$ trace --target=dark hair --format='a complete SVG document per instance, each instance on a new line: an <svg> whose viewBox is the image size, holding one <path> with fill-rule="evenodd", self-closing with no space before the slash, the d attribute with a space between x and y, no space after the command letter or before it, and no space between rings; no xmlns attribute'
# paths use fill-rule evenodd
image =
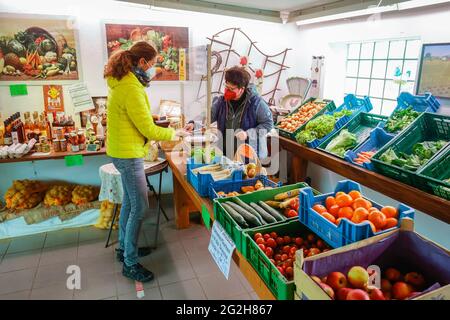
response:
<svg viewBox="0 0 450 320"><path fill-rule="evenodd" d="M225 71L225 81L237 86L240 88L247 87L250 81L251 77L251 75L245 69L245 68L237 66L235 66L230 68Z"/></svg>
<svg viewBox="0 0 450 320"><path fill-rule="evenodd" d="M148 61L150 61L156 57L157 53L154 47L148 43L144 41L139 41L127 50L122 50L118 52L113 54L109 59L104 71L104 77L113 77L120 80L127 74L131 71L133 67L137 65L140 59L143 58Z"/></svg>

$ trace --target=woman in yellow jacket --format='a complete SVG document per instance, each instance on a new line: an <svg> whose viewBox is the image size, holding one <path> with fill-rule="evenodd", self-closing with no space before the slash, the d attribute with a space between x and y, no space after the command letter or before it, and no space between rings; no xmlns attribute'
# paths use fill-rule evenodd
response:
<svg viewBox="0 0 450 320"><path fill-rule="evenodd" d="M148 144L150 140L171 140L177 135L183 135L183 132L176 133L172 128L165 128L159 127L154 124L147 95L145 90L154 74L152 73L157 55L156 50L149 44L145 42L138 42L129 49L115 54L110 58L104 72L109 88L107 112L108 129L107 134L107 155L111 157L114 165L121 175L123 188L123 200L120 214L119 229L119 246L117 250L117 258L124 263L122 273L125 276L134 280L144 282L150 281L154 278L153 273L138 263L138 256L148 255L151 251L149 247L137 248L140 227L143 219L149 211L148 194L143 160L148 151Z"/></svg>

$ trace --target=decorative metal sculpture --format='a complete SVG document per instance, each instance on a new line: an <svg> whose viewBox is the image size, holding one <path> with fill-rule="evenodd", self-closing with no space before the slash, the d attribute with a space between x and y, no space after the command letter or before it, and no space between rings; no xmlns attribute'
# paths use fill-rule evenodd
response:
<svg viewBox="0 0 450 320"><path fill-rule="evenodd" d="M256 42L251 40L240 28L229 28L217 33L207 40L211 40L212 60L211 74L212 76L212 95L221 94L224 78L224 73L226 69L235 65L241 64L242 59L246 56L248 63L244 63L262 87L262 81L269 82L269 89L259 92L269 105L275 105L275 93L280 90L279 85L281 73L289 67L284 64L287 53L290 49L288 48L274 55L268 55L264 53L256 46ZM261 66L257 67L258 63Z"/></svg>

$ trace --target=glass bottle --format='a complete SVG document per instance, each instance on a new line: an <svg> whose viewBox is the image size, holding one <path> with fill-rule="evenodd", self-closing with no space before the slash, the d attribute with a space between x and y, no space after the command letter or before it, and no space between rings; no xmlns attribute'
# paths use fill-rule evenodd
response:
<svg viewBox="0 0 450 320"><path fill-rule="evenodd" d="M25 112L24 115L25 120L24 127L24 133L26 141L27 141L31 140L34 127L33 128L33 124L30 118L30 112Z"/></svg>
<svg viewBox="0 0 450 320"><path fill-rule="evenodd" d="M43 115L42 113L39 117L39 126L40 136L44 136L48 138L47 133L47 128L45 122L45 120Z"/></svg>
<svg viewBox="0 0 450 320"><path fill-rule="evenodd" d="M9 117L4 123L5 129L4 140L4 144L10 146L8 145L12 145L11 124L11 120Z"/></svg>
<svg viewBox="0 0 450 320"><path fill-rule="evenodd" d="M34 138L37 140L39 140L40 133L39 116L38 112L34 111L36 112L33 112L33 126Z"/></svg>

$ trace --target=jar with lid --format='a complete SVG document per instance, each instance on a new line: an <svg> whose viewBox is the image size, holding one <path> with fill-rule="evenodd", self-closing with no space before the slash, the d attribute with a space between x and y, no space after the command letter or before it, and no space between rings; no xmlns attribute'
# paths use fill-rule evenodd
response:
<svg viewBox="0 0 450 320"><path fill-rule="evenodd" d="M79 129L77 134L78 136L79 149L82 150L84 150L86 145L86 139L85 134L83 129Z"/></svg>

